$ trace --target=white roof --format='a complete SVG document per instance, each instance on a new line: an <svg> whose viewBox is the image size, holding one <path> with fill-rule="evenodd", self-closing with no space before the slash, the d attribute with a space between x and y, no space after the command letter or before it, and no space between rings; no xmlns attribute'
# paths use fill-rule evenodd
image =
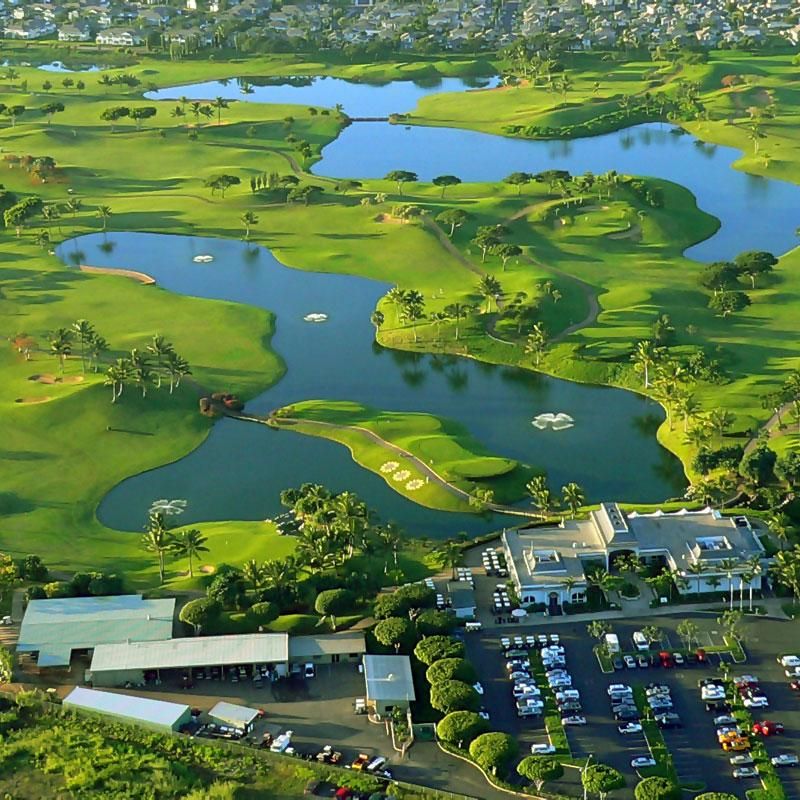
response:
<svg viewBox="0 0 800 800"><path fill-rule="evenodd" d="M210 717L229 724L235 727L243 728L257 718L260 712L256 709L230 703L224 701L220 701L208 712Z"/></svg>
<svg viewBox="0 0 800 800"><path fill-rule="evenodd" d="M133 642L111 645L99 645L95 648L90 669L93 672L177 668L264 663L284 663L288 661L288 635L284 633L258 634L196 637L147 642Z"/></svg>
<svg viewBox="0 0 800 800"><path fill-rule="evenodd" d="M392 701L412 701L416 700L409 656L403 655L365 655L363 659L367 699L371 700Z"/></svg>
<svg viewBox="0 0 800 800"><path fill-rule="evenodd" d="M189 711L189 706L131 695L106 692L80 687L76 687L63 701L64 706L114 715L136 721L172 727Z"/></svg>
<svg viewBox="0 0 800 800"><path fill-rule="evenodd" d="M292 636L289 641L289 652L291 660L318 657L323 655L362 654L366 652L365 638L363 632L343 632L332 634L325 634L317 636Z"/></svg>

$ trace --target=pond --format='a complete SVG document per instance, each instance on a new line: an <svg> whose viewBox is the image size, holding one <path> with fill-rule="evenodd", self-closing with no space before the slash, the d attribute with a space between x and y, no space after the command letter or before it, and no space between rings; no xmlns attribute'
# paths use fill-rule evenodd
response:
<svg viewBox="0 0 800 800"><path fill-rule="evenodd" d="M293 104L332 108L339 104L350 117L387 117L391 114L411 111L424 96L446 92L455 92L498 85L498 78L436 78L414 81L394 81L383 84L350 81L341 78L308 76L287 78L255 78L214 81L162 89L145 94L148 99L176 99L184 97L190 100L208 100L220 97L230 100L280 104Z"/></svg>
<svg viewBox="0 0 800 800"><path fill-rule="evenodd" d="M679 492L684 482L679 462L656 442L654 430L664 417L659 406L630 392L571 383L516 369L496 367L457 357L410 355L376 346L369 315L389 286L362 278L300 271L284 267L265 249L235 241L136 233L110 233L111 253L101 234L88 235L62 245L57 252L66 262L77 249L84 263L115 267L144 267L164 288L185 294L230 300L268 308L278 315L273 347L286 363L287 373L277 384L247 405L257 414L306 398L350 399L390 410L426 411L460 421L492 452L547 467L554 488L573 480L584 486L590 497L655 502ZM322 482L335 490L353 489L384 518L393 520L415 535L448 536L463 530L473 535L498 527L504 518L430 511L393 492L383 480L354 464L347 449L335 443L233 420L221 420L200 447L181 460L123 481L102 500L97 516L105 524L118 529L139 530L150 502L161 497L185 497L190 505L181 522L222 519L262 519L279 513L279 491L306 481ZM531 422L539 413L569 413L576 425L561 431L537 429ZM302 317L315 311L329 315L326 324L308 324ZM213 255L213 263L195 263L194 256Z"/></svg>

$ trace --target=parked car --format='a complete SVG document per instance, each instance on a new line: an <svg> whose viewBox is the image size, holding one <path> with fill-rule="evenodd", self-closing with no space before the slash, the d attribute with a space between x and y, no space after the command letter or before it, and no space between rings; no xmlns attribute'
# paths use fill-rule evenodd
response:
<svg viewBox="0 0 800 800"><path fill-rule="evenodd" d="M500 641L501 647L504 651L510 649L512 644L510 638L506 637L501 637Z"/></svg>
<svg viewBox="0 0 800 800"><path fill-rule="evenodd" d="M571 715L581 711L582 709L580 702L576 701L569 701L559 704L558 708L562 716L567 715Z"/></svg>
<svg viewBox="0 0 800 800"><path fill-rule="evenodd" d="M762 696L758 696L754 697L746 697L743 701L744 706L747 708L765 708L769 706L769 703L766 697Z"/></svg>
<svg viewBox="0 0 800 800"><path fill-rule="evenodd" d="M747 684L752 685L756 685L759 683L759 679L757 676L749 674L745 674L740 676L734 676L732 680L735 685Z"/></svg>
<svg viewBox="0 0 800 800"><path fill-rule="evenodd" d="M304 669L304 678L309 679L316 677L316 669L313 663L310 662L305 664Z"/></svg>
<svg viewBox="0 0 800 800"><path fill-rule="evenodd" d="M701 699L705 701L718 700L724 700L726 695L724 687L712 686L704 686L701 691Z"/></svg>
<svg viewBox="0 0 800 800"><path fill-rule="evenodd" d="M754 722L752 730L754 734L760 735L765 737L782 734L785 732L785 726L781 723L768 720Z"/></svg>
<svg viewBox="0 0 800 800"><path fill-rule="evenodd" d="M675 666L675 662L671 653L667 651L661 651L659 654L659 659L663 668L671 668Z"/></svg>
<svg viewBox="0 0 800 800"><path fill-rule="evenodd" d="M744 767L739 767L733 770L733 777L738 779L753 778L758 777L758 772L757 768L750 766L742 766Z"/></svg>
<svg viewBox="0 0 800 800"><path fill-rule="evenodd" d="M706 712L729 713L731 710L731 705L726 701L722 700L720 701L714 701L706 702Z"/></svg>
<svg viewBox="0 0 800 800"><path fill-rule="evenodd" d="M580 692L575 689L563 689L555 692L555 697L556 701L567 701L571 700L575 701L580 699Z"/></svg>
<svg viewBox="0 0 800 800"><path fill-rule="evenodd" d="M515 658L507 660L505 667L508 672L511 672L518 669L528 670L532 664L528 658Z"/></svg>
<svg viewBox="0 0 800 800"><path fill-rule="evenodd" d="M629 669L633 669L637 668L637 663L635 658L631 655L624 655L623 660L625 667Z"/></svg>
<svg viewBox="0 0 800 800"><path fill-rule="evenodd" d="M615 670L622 670L624 667L624 663L621 657L617 655L615 655L612 660L612 665Z"/></svg>
<svg viewBox="0 0 800 800"><path fill-rule="evenodd" d="M715 717L713 721L715 726L729 725L736 724L737 722L736 718L731 715L727 714L723 714Z"/></svg>
<svg viewBox="0 0 800 800"><path fill-rule="evenodd" d="M655 716L655 720L659 728L666 729L683 727L679 714L668 712L663 714L659 714Z"/></svg>
<svg viewBox="0 0 800 800"><path fill-rule="evenodd" d="M724 751L729 752L729 751L738 752L745 751L750 749L750 741L745 736L733 739L722 742L722 747Z"/></svg>
<svg viewBox="0 0 800 800"><path fill-rule="evenodd" d="M639 711L632 707L614 713L615 720L619 722L628 721L636 721L640 719Z"/></svg>
<svg viewBox="0 0 800 800"><path fill-rule="evenodd" d="M548 755L552 754L556 752L556 748L551 744L539 743L537 744L532 744L530 749L531 755Z"/></svg>
<svg viewBox="0 0 800 800"><path fill-rule="evenodd" d="M643 728L641 724L637 722L626 722L617 726L617 728L619 733L624 735L638 733L642 732Z"/></svg>
<svg viewBox="0 0 800 800"><path fill-rule="evenodd" d="M611 684L607 689L607 693L610 697L613 694L626 694L633 695L633 690L629 685L623 684Z"/></svg>
<svg viewBox="0 0 800 800"><path fill-rule="evenodd" d="M652 683L647 685L645 692L646 696L670 694L670 689L667 685L661 684Z"/></svg>
<svg viewBox="0 0 800 800"><path fill-rule="evenodd" d="M685 662L683 655L676 651L673 655L673 659L675 666L684 666Z"/></svg>
<svg viewBox="0 0 800 800"><path fill-rule="evenodd" d="M529 697L540 697L541 691L538 687L532 684L518 683L512 689L512 695L514 698Z"/></svg>
<svg viewBox="0 0 800 800"><path fill-rule="evenodd" d="M772 765L776 767L781 767L786 766L793 767L798 765L798 756L793 754L783 753L770 759Z"/></svg>
<svg viewBox="0 0 800 800"><path fill-rule="evenodd" d="M509 677L512 681L531 680L531 676L529 672L522 670L515 670L510 673Z"/></svg>
<svg viewBox="0 0 800 800"><path fill-rule="evenodd" d="M800 656L794 655L786 655L778 657L778 661L784 668L791 667L791 668L800 667Z"/></svg>
<svg viewBox="0 0 800 800"><path fill-rule="evenodd" d="M784 673L787 678L795 678L800 677L800 667L789 668L785 669Z"/></svg>
<svg viewBox="0 0 800 800"><path fill-rule="evenodd" d="M649 767L656 766L656 761L650 756L639 756L632 759L630 763L632 768L639 769Z"/></svg>
<svg viewBox="0 0 800 800"><path fill-rule="evenodd" d="M741 753L734 756L730 757L729 761L731 765L736 766L748 765L754 763L754 759L750 753Z"/></svg>
<svg viewBox="0 0 800 800"><path fill-rule="evenodd" d="M562 720L562 725L578 726L582 726L587 724L587 720L584 716L576 715L564 717Z"/></svg>

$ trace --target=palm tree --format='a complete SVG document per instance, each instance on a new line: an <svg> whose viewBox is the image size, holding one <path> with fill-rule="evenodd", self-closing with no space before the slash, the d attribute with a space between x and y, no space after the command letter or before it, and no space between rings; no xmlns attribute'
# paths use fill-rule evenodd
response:
<svg viewBox="0 0 800 800"><path fill-rule="evenodd" d="M246 235L244 240L249 241L251 229L251 226L258 224L259 220L256 214L251 211L245 211L240 218L240 219L245 228Z"/></svg>
<svg viewBox="0 0 800 800"><path fill-rule="evenodd" d="M467 305L457 302L445 306L444 311L449 317L455 321L455 340L458 341L460 332L459 324L460 320L465 319L471 309Z"/></svg>
<svg viewBox="0 0 800 800"><path fill-rule="evenodd" d="M502 294L502 288L500 283L494 275L486 274L481 277L476 287L478 294L486 300L486 314L491 310L492 301L496 301L498 297Z"/></svg>
<svg viewBox="0 0 800 800"><path fill-rule="evenodd" d="M678 395L676 402L677 410L683 420L683 425L684 433L687 433L689 422L700 412L701 404L693 393L682 393Z"/></svg>
<svg viewBox="0 0 800 800"><path fill-rule="evenodd" d="M734 413L721 408L715 408L708 413L707 420L709 429L717 436L722 437L729 428L733 425L735 418Z"/></svg>
<svg viewBox="0 0 800 800"><path fill-rule="evenodd" d="M563 583L567 598L567 602L572 602L572 590L575 586L577 582L577 578L573 576L569 576L564 579Z"/></svg>
<svg viewBox="0 0 800 800"><path fill-rule="evenodd" d="M403 537L398 527L391 522L384 526L380 526L375 529L376 538L385 550L392 553L395 571L398 567L398 551L401 545ZM385 563L384 573L388 571Z"/></svg>
<svg viewBox="0 0 800 800"><path fill-rule="evenodd" d="M448 539L440 544L434 551L438 563L445 567L450 567L452 570L452 579L455 580L456 576L456 567L460 565L463 558L464 551L462 546L456 539Z"/></svg>
<svg viewBox="0 0 800 800"><path fill-rule="evenodd" d="M649 371L657 362L664 352L650 340L643 340L638 343L635 348L632 359L636 368L644 373L644 384L645 388L649 388Z"/></svg>
<svg viewBox="0 0 800 800"><path fill-rule="evenodd" d="M702 562L696 561L688 564L686 568L686 571L695 577L697 582L696 587L696 593L700 595L700 591L702 576L706 570L705 566Z"/></svg>
<svg viewBox="0 0 800 800"><path fill-rule="evenodd" d="M112 212L109 206L103 205L97 207L96 213L98 217L102 220L102 229L104 233L107 229L107 225L108 219L112 216Z"/></svg>
<svg viewBox="0 0 800 800"><path fill-rule="evenodd" d="M387 299L394 304L396 313L396 324L399 324L400 314L403 304L406 292L398 287L393 287L386 295Z"/></svg>
<svg viewBox="0 0 800 800"><path fill-rule="evenodd" d="M147 384L153 380L153 373L147 356L136 348L131 351L130 359L131 371L131 376L136 384L142 389L142 397L146 399L147 389Z"/></svg>
<svg viewBox="0 0 800 800"><path fill-rule="evenodd" d="M173 538L167 526L165 514L159 511L150 513L142 541L144 549L157 555L158 561L160 584L163 584L165 575L165 555L173 548Z"/></svg>
<svg viewBox="0 0 800 800"><path fill-rule="evenodd" d="M105 384L112 388L112 398L111 402L115 403L122 393L125 385L130 379L132 374L131 362L125 358L119 358L107 368Z"/></svg>
<svg viewBox="0 0 800 800"><path fill-rule="evenodd" d="M404 318L412 324L413 338L415 344L418 340L417 329L417 323L426 316L420 305L407 305L404 309L403 314Z"/></svg>
<svg viewBox="0 0 800 800"><path fill-rule="evenodd" d="M78 319L71 327L72 332L78 339L80 343L80 351L82 370L85 374L86 366L86 362L85 358L87 345L95 335L93 326L86 319Z"/></svg>
<svg viewBox="0 0 800 800"><path fill-rule="evenodd" d="M719 570L727 576L729 587L730 598L729 605L731 610L733 607L734 592L733 573L739 566L739 562L737 560L728 558L719 561L717 566Z"/></svg>
<svg viewBox="0 0 800 800"><path fill-rule="evenodd" d="M87 350L87 354L89 358L89 364L93 369L94 373L98 371L98 359L109 349L109 345L103 336L95 333L88 342Z"/></svg>
<svg viewBox="0 0 800 800"><path fill-rule="evenodd" d="M78 198L74 197L70 197L67 201L65 205L66 210L72 214L74 220L77 214L82 208L82 201Z"/></svg>
<svg viewBox="0 0 800 800"><path fill-rule="evenodd" d="M211 106L216 109L217 113L218 121L218 125L221 125L221 113L223 109L227 109L229 106L229 102L225 99L219 96L212 101Z"/></svg>
<svg viewBox="0 0 800 800"><path fill-rule="evenodd" d="M792 527L791 520L787 514L783 512L775 512L767 520L767 524L770 531L778 541L780 551L784 550L784 545L789 541L789 533Z"/></svg>
<svg viewBox="0 0 800 800"><path fill-rule="evenodd" d="M376 329L376 331L385 323L385 317L382 311L376 309L370 316L370 321Z"/></svg>
<svg viewBox="0 0 800 800"><path fill-rule="evenodd" d="M169 394L173 393L174 388L178 388L182 377L192 374L188 361L177 354L174 350L170 350L166 355L166 369L170 378L170 387Z"/></svg>
<svg viewBox="0 0 800 800"><path fill-rule="evenodd" d="M539 366L540 360L546 349L548 338L543 323L536 322L527 337L525 348L525 353L534 356L536 366Z"/></svg>
<svg viewBox="0 0 800 800"><path fill-rule="evenodd" d="M63 373L65 361L72 351L72 342L73 334L71 330L62 327L55 330L50 337L50 352L58 359L60 371Z"/></svg>
<svg viewBox="0 0 800 800"><path fill-rule="evenodd" d="M244 578L252 584L254 590L258 590L265 583L265 572L264 565L258 563L255 559L251 559L242 565L241 571Z"/></svg>
<svg viewBox="0 0 800 800"><path fill-rule="evenodd" d="M265 585L275 587L284 587L295 584L298 572L298 565L296 560L293 556L289 556L282 560L268 560L261 565L262 575L262 579Z"/></svg>
<svg viewBox="0 0 800 800"><path fill-rule="evenodd" d="M532 504L538 509L542 519L546 519L551 510L553 505L552 494L548 484L547 475L536 475L526 485L526 489L532 499Z"/></svg>
<svg viewBox="0 0 800 800"><path fill-rule="evenodd" d="M193 560L203 552L207 552L210 550L205 545L208 540L198 529L187 529L176 532L173 538L172 549L176 554L188 557L189 572L189 576L193 578Z"/></svg>
<svg viewBox="0 0 800 800"><path fill-rule="evenodd" d="M163 363L170 353L174 351L173 345L169 342L161 335L154 335L146 348L147 352L155 358L157 388L161 388L162 374Z"/></svg>
<svg viewBox="0 0 800 800"><path fill-rule="evenodd" d="M574 519L579 509L584 503L586 499L584 490L575 482L571 482L562 487L562 495L564 504L570 509L572 519Z"/></svg>

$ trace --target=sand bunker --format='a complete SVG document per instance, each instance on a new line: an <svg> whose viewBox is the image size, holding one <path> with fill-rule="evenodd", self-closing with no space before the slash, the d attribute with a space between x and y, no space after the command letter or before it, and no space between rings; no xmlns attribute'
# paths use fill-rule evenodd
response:
<svg viewBox="0 0 800 800"><path fill-rule="evenodd" d="M48 385L59 384L70 385L84 382L84 376L58 376L48 373L44 373L42 374L36 374L29 377L28 380Z"/></svg>
<svg viewBox="0 0 800 800"><path fill-rule="evenodd" d="M15 399L15 403L27 405L28 404L37 404L47 402L53 399L49 396L41 396L43 397L20 398Z"/></svg>

